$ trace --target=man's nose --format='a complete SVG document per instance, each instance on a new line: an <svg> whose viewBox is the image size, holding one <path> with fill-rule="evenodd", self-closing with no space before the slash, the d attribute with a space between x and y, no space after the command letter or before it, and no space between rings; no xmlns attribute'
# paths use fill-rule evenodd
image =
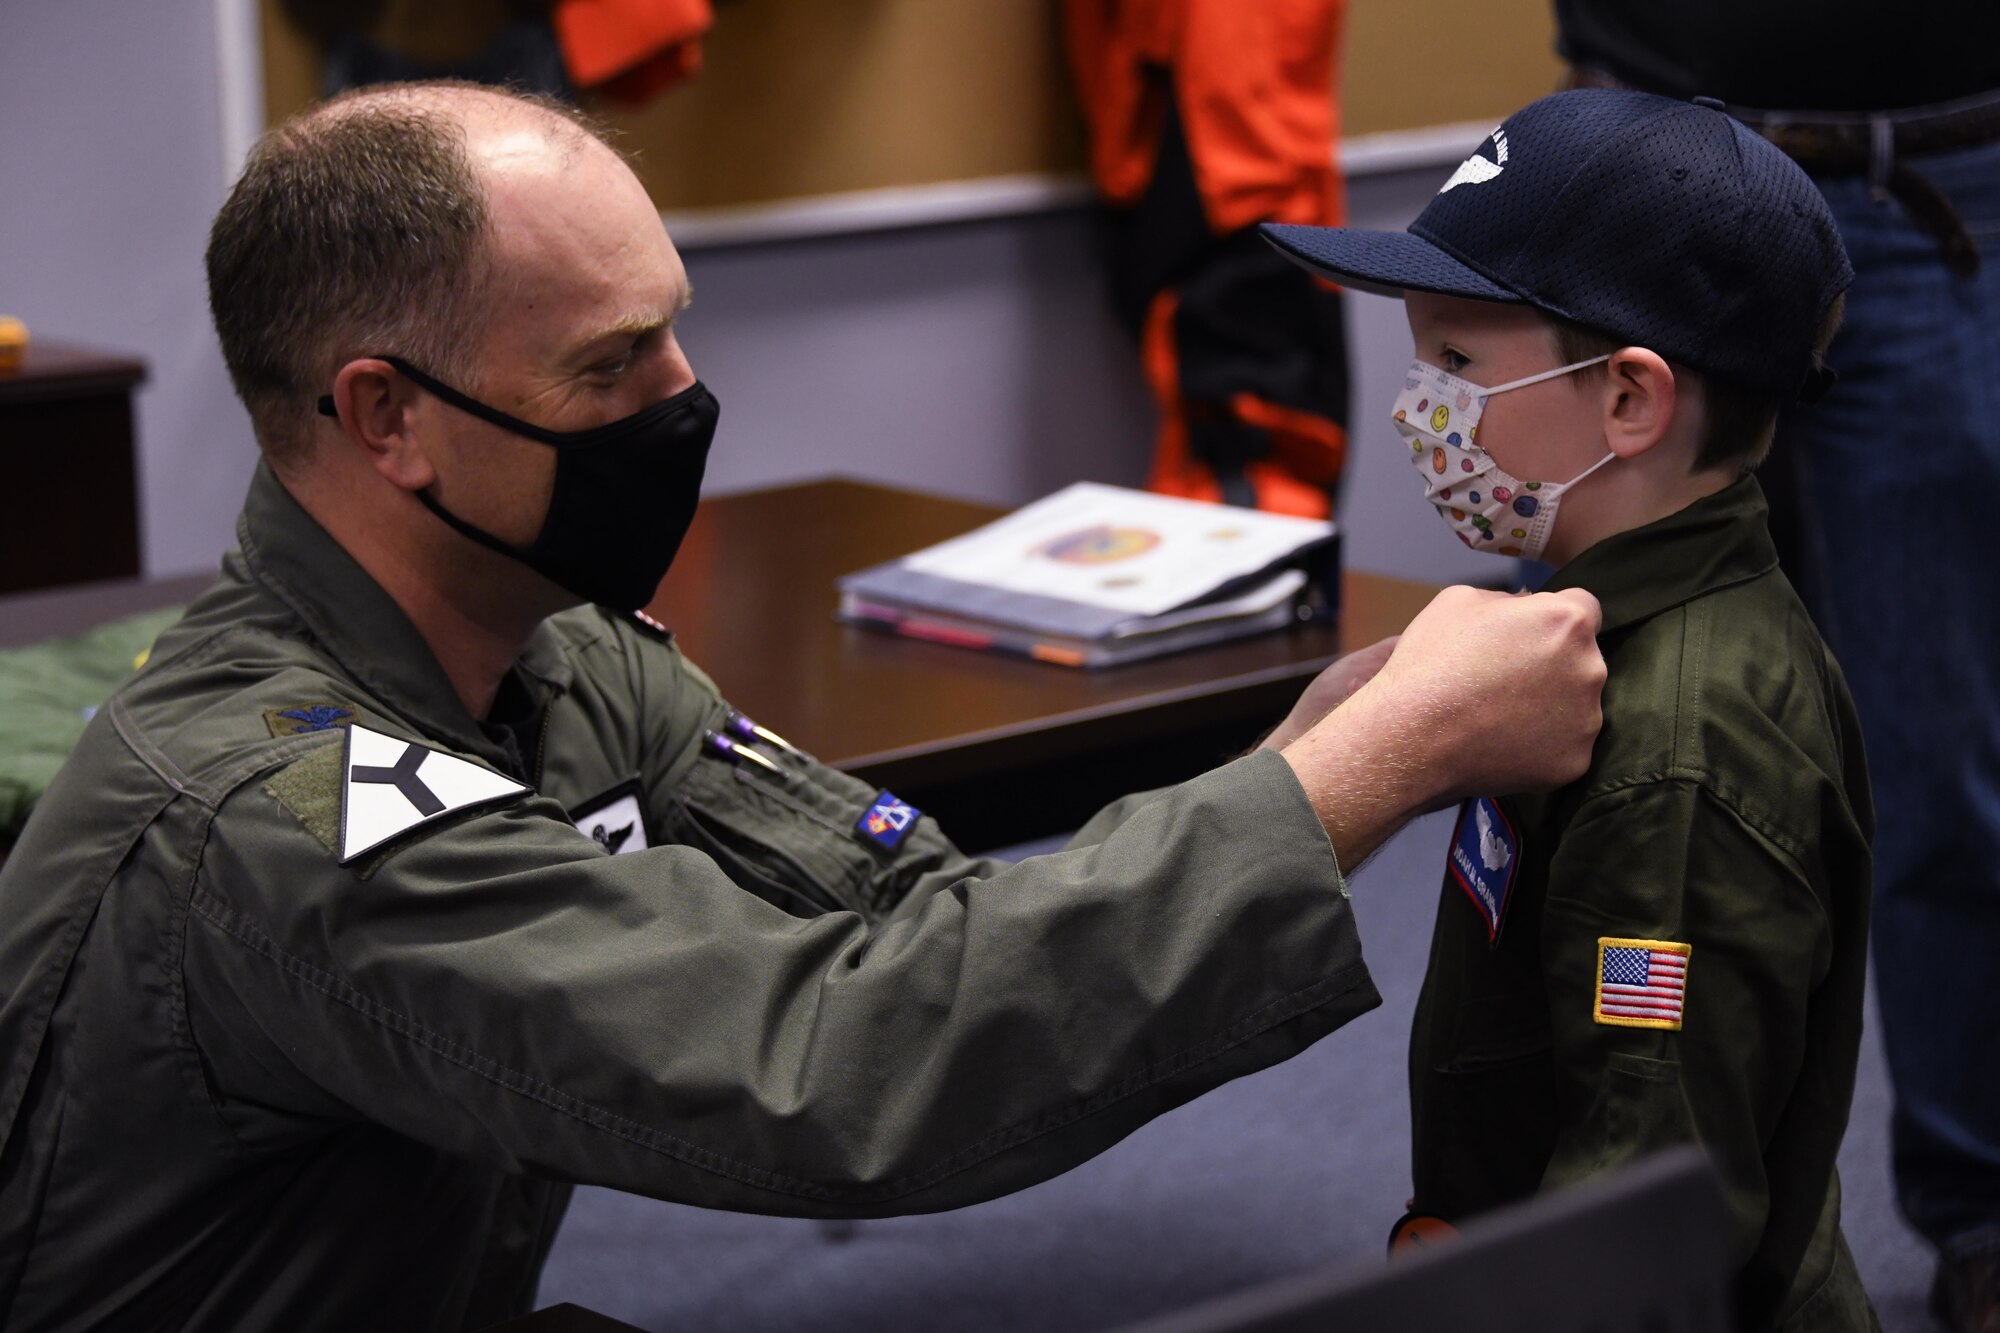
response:
<svg viewBox="0 0 2000 1333"><path fill-rule="evenodd" d="M677 335L670 339L666 352L667 390L669 395L681 392L694 384L697 377Z"/></svg>

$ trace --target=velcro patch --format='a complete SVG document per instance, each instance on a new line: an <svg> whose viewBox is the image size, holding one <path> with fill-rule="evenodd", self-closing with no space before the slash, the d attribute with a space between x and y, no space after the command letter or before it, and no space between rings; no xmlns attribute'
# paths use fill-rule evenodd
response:
<svg viewBox="0 0 2000 1333"><path fill-rule="evenodd" d="M1483 797L1463 803L1448 855L1448 870L1488 926L1489 942L1497 940L1521 861L1519 837L1498 802Z"/></svg>
<svg viewBox="0 0 2000 1333"><path fill-rule="evenodd" d="M1691 946L1676 942L1638 939L1600 938L1598 944L1597 982L1595 987L1594 1019L1604 1025L1671 1030L1682 1029Z"/></svg>
<svg viewBox="0 0 2000 1333"><path fill-rule="evenodd" d="M315 701L293 705L285 708L263 710L263 716L273 737L284 737L328 730L351 725L355 717L354 711L344 705L330 701Z"/></svg>
<svg viewBox="0 0 2000 1333"><path fill-rule="evenodd" d="M454 812L522 795L531 789L488 768L418 743L384 735L357 724L347 728L341 798L340 863L344 865L407 831Z"/></svg>
<svg viewBox="0 0 2000 1333"><path fill-rule="evenodd" d="M340 832L340 802L343 770L342 747L328 742L313 750L275 774L265 783L265 790L287 810L328 850L337 852Z"/></svg>
<svg viewBox="0 0 2000 1333"><path fill-rule="evenodd" d="M858 821L856 827L867 839L886 850L896 851L922 813L885 790L879 793L874 802Z"/></svg>

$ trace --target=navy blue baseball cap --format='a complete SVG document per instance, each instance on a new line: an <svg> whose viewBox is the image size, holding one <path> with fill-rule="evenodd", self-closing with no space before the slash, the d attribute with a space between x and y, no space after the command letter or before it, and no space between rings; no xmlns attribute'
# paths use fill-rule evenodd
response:
<svg viewBox="0 0 2000 1333"><path fill-rule="evenodd" d="M1826 203L1807 175L1774 145L1716 108L1628 90L1584 89L1544 97L1506 119L1454 173L1405 232L1265 224L1262 233L1283 254L1317 274L1355 287L1397 293L1410 290L1532 306L1719 378L1788 398L1807 384L1816 338L1831 302L1852 282L1853 272Z"/></svg>

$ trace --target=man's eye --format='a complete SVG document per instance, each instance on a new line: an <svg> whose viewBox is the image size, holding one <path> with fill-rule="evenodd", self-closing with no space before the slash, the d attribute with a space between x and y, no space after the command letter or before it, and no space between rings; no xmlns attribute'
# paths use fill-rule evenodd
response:
<svg viewBox="0 0 2000 1333"><path fill-rule="evenodd" d="M623 374L630 366L632 359L630 351L622 355L602 361L592 367L591 373L602 378L615 378Z"/></svg>

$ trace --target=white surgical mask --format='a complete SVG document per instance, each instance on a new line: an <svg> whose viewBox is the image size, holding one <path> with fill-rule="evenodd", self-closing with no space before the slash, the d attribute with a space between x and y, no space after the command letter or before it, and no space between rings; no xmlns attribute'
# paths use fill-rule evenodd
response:
<svg viewBox="0 0 2000 1333"><path fill-rule="evenodd" d="M1425 479L1428 500L1469 548L1509 556L1539 560L1551 536L1561 495L1616 457L1611 453L1568 482L1521 481L1502 470L1492 456L1476 443L1478 424L1488 397L1564 375L1610 358L1601 356L1494 386L1479 386L1420 360L1413 362L1395 406L1395 427L1412 448L1411 461Z"/></svg>

